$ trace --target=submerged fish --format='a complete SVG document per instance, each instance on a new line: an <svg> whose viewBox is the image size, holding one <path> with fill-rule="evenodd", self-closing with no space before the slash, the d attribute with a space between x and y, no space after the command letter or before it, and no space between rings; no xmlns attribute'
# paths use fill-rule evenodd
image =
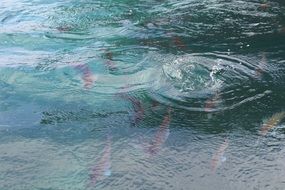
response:
<svg viewBox="0 0 285 190"><path fill-rule="evenodd" d="M214 174L215 173L217 169L221 164L221 163L226 161L226 157L224 155L226 149L228 148L229 144L228 139L224 139L226 140L221 144L219 148L215 153L212 158L211 163L211 170Z"/></svg>
<svg viewBox="0 0 285 190"><path fill-rule="evenodd" d="M186 46L184 42L182 42L181 38L180 38L176 36L175 37L174 36L172 40L176 47L184 49L185 47L186 49Z"/></svg>
<svg viewBox="0 0 285 190"><path fill-rule="evenodd" d="M158 101L152 100L151 104L151 108L157 108L160 104Z"/></svg>
<svg viewBox="0 0 285 190"><path fill-rule="evenodd" d="M265 136L269 131L277 126L285 117L285 113L283 110L282 112L276 113L271 117L264 123L263 124L260 130L260 134L263 136Z"/></svg>
<svg viewBox="0 0 285 190"><path fill-rule="evenodd" d="M123 93L117 93L117 97L118 96L124 99L129 101L130 102L131 102L134 112L133 118L132 120L134 125L136 125L142 120L143 120L145 113L144 109L142 105L142 102L138 99L127 94ZM129 87L129 85L128 84L127 86L122 89L125 89Z"/></svg>
<svg viewBox="0 0 285 190"><path fill-rule="evenodd" d="M164 144L168 137L170 133L169 130L169 126L171 119L171 108L169 108L168 111L167 115L164 117L163 121L160 126L154 138L151 142L145 149L146 152L152 156L156 155L160 150L161 146Z"/></svg>
<svg viewBox="0 0 285 190"><path fill-rule="evenodd" d="M145 112L143 106L142 107L142 102L138 99L134 97L126 95L125 97L124 95L124 99L126 99L131 102L134 112L133 118L132 120L134 125L136 125L142 120L143 120Z"/></svg>
<svg viewBox="0 0 285 190"><path fill-rule="evenodd" d="M55 28L57 29L57 30L61 32L71 31L69 30L73 29L69 26L60 26Z"/></svg>
<svg viewBox="0 0 285 190"><path fill-rule="evenodd" d="M76 65L78 66L74 67L82 73L82 79L84 83L84 87L85 89L89 89L92 88L94 81L95 83L96 78L93 74L89 67L87 66L89 65L83 64L79 64L81 65Z"/></svg>
<svg viewBox="0 0 285 190"><path fill-rule="evenodd" d="M260 8L263 10L265 10L269 8L271 6L267 3L262 3L261 5L260 3Z"/></svg>
<svg viewBox="0 0 285 190"><path fill-rule="evenodd" d="M258 67L255 71L255 76L258 78L260 78L262 75L264 71L264 68L267 64L267 60L265 52L263 52L262 55L261 61L259 63Z"/></svg>
<svg viewBox="0 0 285 190"><path fill-rule="evenodd" d="M205 112L209 112L213 110L213 109L217 107L218 103L219 103L220 95L217 91L214 96L209 98L205 103L205 109L204 107Z"/></svg>
<svg viewBox="0 0 285 190"><path fill-rule="evenodd" d="M284 26L280 29L280 33L285 34L285 27Z"/></svg>
<svg viewBox="0 0 285 190"><path fill-rule="evenodd" d="M102 156L98 163L91 169L91 173L90 178L91 182L90 185L95 186L98 181L101 178L105 176L110 176L111 174L111 158L110 160L111 154L111 137L108 137L107 143L103 151L103 155Z"/></svg>
<svg viewBox="0 0 285 190"><path fill-rule="evenodd" d="M259 7L263 10L265 10L270 7L270 6L267 1L268 0L262 0L262 2L260 2Z"/></svg>
<svg viewBox="0 0 285 190"><path fill-rule="evenodd" d="M136 126L142 119L143 121L145 111L144 111L141 101L135 98L131 97L129 99L132 104L132 105L134 109L135 114L134 115L133 121Z"/></svg>

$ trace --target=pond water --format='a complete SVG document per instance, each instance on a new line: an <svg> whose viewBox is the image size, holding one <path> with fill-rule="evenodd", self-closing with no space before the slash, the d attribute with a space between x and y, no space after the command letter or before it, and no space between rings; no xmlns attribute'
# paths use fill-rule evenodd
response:
<svg viewBox="0 0 285 190"><path fill-rule="evenodd" d="M0 190L33 190L130 189L192 189L196 190L285 189L285 5L283 0L238 0L96 0L1 0L0 5Z"/></svg>

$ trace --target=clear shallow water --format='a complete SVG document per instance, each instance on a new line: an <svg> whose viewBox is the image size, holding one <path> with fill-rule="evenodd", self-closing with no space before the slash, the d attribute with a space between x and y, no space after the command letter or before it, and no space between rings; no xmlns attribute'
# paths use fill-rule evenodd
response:
<svg viewBox="0 0 285 190"><path fill-rule="evenodd" d="M193 1L41 1L5 0L0 3L0 169L0 189L189 189L285 189L285 150L284 115L285 99L284 88L285 26L283 1Z"/></svg>

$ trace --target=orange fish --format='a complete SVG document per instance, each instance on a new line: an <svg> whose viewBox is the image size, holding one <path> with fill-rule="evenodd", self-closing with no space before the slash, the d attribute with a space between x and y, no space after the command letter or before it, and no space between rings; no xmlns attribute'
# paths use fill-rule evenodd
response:
<svg viewBox="0 0 285 190"><path fill-rule="evenodd" d="M144 109L140 100L136 98L126 95L124 96L120 96L125 98L123 99L126 99L132 103L132 107L133 107L135 115L134 113L133 117L133 124L136 125L142 120L143 120L145 111L144 110Z"/></svg>
<svg viewBox="0 0 285 190"><path fill-rule="evenodd" d="M269 131L277 126L285 117L285 113L283 110L282 112L276 113L271 117L264 123L263 124L260 130L260 134L263 136L265 136Z"/></svg>
<svg viewBox="0 0 285 190"><path fill-rule="evenodd" d="M270 5L266 3L262 3L261 5L260 3L260 8L263 10L265 10L269 8L270 6Z"/></svg>
<svg viewBox="0 0 285 190"><path fill-rule="evenodd" d="M85 89L89 89L92 88L94 81L95 83L96 78L93 74L89 67L85 64L82 64L75 67L75 68L79 70L82 74L82 79L84 82L84 87Z"/></svg>
<svg viewBox="0 0 285 190"><path fill-rule="evenodd" d="M131 102L134 109L135 115L134 113L134 117L133 119L134 125L137 125L144 117L144 111L141 101L133 97L128 97L128 100Z"/></svg>
<svg viewBox="0 0 285 190"><path fill-rule="evenodd" d="M224 155L226 149L228 148L229 144L228 139L224 139L226 140L222 143L217 151L213 156L211 162L211 169L212 173L215 173L217 169L221 164L222 162L226 161L226 157Z"/></svg>
<svg viewBox="0 0 285 190"><path fill-rule="evenodd" d="M205 109L204 107L205 112L211 112L216 106L217 108L218 101L219 103L220 95L217 91L214 96L208 99L205 103Z"/></svg>
<svg viewBox="0 0 285 190"><path fill-rule="evenodd" d="M95 186L98 181L104 176L110 176L111 174L111 158L110 160L111 154L111 137L108 137L107 143L103 151L103 154L101 158L97 164L92 168L90 177L91 183L90 185L93 186Z"/></svg>
<svg viewBox="0 0 285 190"><path fill-rule="evenodd" d="M143 106L142 107L142 102L140 100L125 93L120 92L116 94L118 96L123 99L128 100L130 103L131 101L132 106L134 110L134 113L132 121L133 123L131 124L136 125L142 120L143 120L145 112ZM124 90L130 87L130 85L126 85L126 86L122 88Z"/></svg>
<svg viewBox="0 0 285 190"><path fill-rule="evenodd" d="M160 150L162 145L164 144L167 139L169 135L169 126L171 119L171 115L170 117L171 112L171 108L169 108L168 111L168 113L164 118L154 138L151 142L148 147L145 148L145 151L152 156L156 155Z"/></svg>
<svg viewBox="0 0 285 190"><path fill-rule="evenodd" d="M180 48L185 49L186 47L185 43L182 42L181 38L180 38L176 36L174 38L173 36L173 40L172 38L174 44L175 44L176 47Z"/></svg>

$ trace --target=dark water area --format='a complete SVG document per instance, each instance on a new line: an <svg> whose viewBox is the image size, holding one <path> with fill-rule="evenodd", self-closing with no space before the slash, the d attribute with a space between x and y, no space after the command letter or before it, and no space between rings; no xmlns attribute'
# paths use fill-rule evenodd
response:
<svg viewBox="0 0 285 190"><path fill-rule="evenodd" d="M281 190L285 189L285 7L284 0L242 0L238 1L226 0L110 0L106 1L80 0L1 0L0 5L0 190L27 190L136 189L187 189L200 190L217 189L221 190L260 189Z"/></svg>

